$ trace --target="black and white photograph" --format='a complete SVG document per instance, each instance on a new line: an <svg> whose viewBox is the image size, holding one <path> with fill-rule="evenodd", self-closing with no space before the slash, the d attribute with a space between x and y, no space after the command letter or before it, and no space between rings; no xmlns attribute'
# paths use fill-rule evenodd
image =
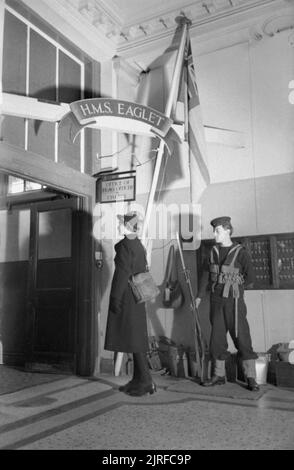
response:
<svg viewBox="0 0 294 470"><path fill-rule="evenodd" d="M0 0L0 452L18 450L23 457L70 451L74 461L82 450L94 465L118 465L124 467L196 466L199 451L294 451L294 0Z"/></svg>

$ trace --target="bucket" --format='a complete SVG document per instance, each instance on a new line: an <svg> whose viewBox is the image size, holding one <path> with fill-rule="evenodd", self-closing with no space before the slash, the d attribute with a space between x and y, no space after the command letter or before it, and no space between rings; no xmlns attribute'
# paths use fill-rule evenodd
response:
<svg viewBox="0 0 294 470"><path fill-rule="evenodd" d="M188 375L192 377L196 377L198 372L196 359L196 355L195 351L190 351L189 349L188 356L188 371L189 371Z"/></svg>
<svg viewBox="0 0 294 470"><path fill-rule="evenodd" d="M256 372L256 381L259 385L263 385L267 383L268 361L269 362L267 355L260 355L256 361L255 360Z"/></svg>
<svg viewBox="0 0 294 470"><path fill-rule="evenodd" d="M280 359L285 362L287 362L291 364L294 364L294 349L293 349L286 352L280 352L279 355Z"/></svg>
<svg viewBox="0 0 294 470"><path fill-rule="evenodd" d="M177 377L181 377L183 378L188 376L188 364L186 352L183 346L182 345L174 347L175 346L169 346L168 354L169 356L169 370L171 375Z"/></svg>
<svg viewBox="0 0 294 470"><path fill-rule="evenodd" d="M179 374L177 373L178 365L178 350L176 346L169 346L168 349L168 367L170 374L170 375L175 377Z"/></svg>
<svg viewBox="0 0 294 470"><path fill-rule="evenodd" d="M188 377L188 358L186 352L179 352L181 353L177 355L177 371L176 373L177 377L183 377L181 378Z"/></svg>

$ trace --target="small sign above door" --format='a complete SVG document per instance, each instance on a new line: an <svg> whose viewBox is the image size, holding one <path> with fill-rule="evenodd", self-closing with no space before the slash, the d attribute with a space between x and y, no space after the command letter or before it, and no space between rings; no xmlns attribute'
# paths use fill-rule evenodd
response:
<svg viewBox="0 0 294 470"><path fill-rule="evenodd" d="M97 181L96 202L105 203L113 203L121 201L134 201L136 197L136 179L135 172L123 172L121 173L101 175Z"/></svg>

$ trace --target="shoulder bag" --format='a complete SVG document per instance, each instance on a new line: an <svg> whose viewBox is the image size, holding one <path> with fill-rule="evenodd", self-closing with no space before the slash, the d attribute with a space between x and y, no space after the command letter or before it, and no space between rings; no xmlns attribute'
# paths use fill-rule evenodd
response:
<svg viewBox="0 0 294 470"><path fill-rule="evenodd" d="M146 271L144 272L133 274L129 279L129 283L135 298L136 303L141 303L149 301L155 299L159 295L160 291L155 282L149 270L147 263L146 264Z"/></svg>

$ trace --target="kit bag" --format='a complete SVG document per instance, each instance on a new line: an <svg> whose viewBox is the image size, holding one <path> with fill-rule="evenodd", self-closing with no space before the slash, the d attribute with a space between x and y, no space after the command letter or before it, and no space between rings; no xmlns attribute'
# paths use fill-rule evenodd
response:
<svg viewBox="0 0 294 470"><path fill-rule="evenodd" d="M182 289L177 277L176 260L174 245L172 245L170 249L168 258L166 279L165 286L163 293L163 301L162 299L163 305L167 308L172 308L176 309L181 307L184 302L184 297Z"/></svg>

